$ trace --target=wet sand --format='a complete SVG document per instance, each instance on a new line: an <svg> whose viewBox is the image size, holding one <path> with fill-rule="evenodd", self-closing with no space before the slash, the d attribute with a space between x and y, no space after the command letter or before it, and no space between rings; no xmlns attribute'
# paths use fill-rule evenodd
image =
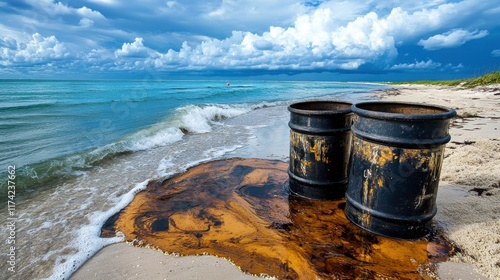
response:
<svg viewBox="0 0 500 280"><path fill-rule="evenodd" d="M460 117L453 121L450 133L453 139L447 146L437 201L438 213L434 220L446 227L447 234L460 250L450 261L440 264L439 275L442 279L500 279L500 122L500 89L493 87L469 90L428 86L404 85L387 91L374 93L369 99L374 100L381 98L385 100L415 102L442 105L455 108ZM108 246L93 257L73 275L72 279L170 279L253 279L253 277L242 273L230 263L222 259L209 256L185 257L167 256L160 252L145 248L137 248L127 244L121 243ZM286 149L281 145L275 149L270 146L288 142L286 120L277 120L271 126L257 128L262 133L256 133L255 146L274 153L271 157L286 159ZM258 136L270 131L279 132L279 136L268 138ZM258 156L267 157L261 151Z"/></svg>

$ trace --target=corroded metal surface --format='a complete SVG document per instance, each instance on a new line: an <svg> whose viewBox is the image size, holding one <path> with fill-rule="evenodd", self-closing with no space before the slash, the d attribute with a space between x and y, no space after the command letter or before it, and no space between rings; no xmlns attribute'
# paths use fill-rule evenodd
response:
<svg viewBox="0 0 500 280"><path fill-rule="evenodd" d="M138 193L132 203L106 224L108 235L116 231L124 232L127 240L139 245L157 248L165 252L186 255L208 254L223 257L230 260L245 272L258 275L269 275L284 279L433 279L434 262L446 260L453 249L437 231L429 238L411 241L397 240L374 235L363 230L348 221L344 214L345 200L312 200L289 194L286 187L288 178L286 162L254 159L229 159L202 164L165 181L151 181L145 191Z"/></svg>
<svg viewBox="0 0 500 280"><path fill-rule="evenodd" d="M367 230L377 233L391 236L411 238L419 237L426 234L432 219L436 212L436 199L444 147L429 149L405 149L376 144L354 137L351 173L353 177L346 195L348 202L346 213L349 219Z"/></svg>
<svg viewBox="0 0 500 280"><path fill-rule="evenodd" d="M291 129L290 134L290 162L289 167L290 187L293 192L308 198L323 199L336 199L344 197L345 190L347 186L348 164L351 142L351 135L350 128L352 120L352 114L350 110L351 103L324 101L317 101L315 102L301 102L290 105L289 109L291 113L289 125Z"/></svg>
<svg viewBox="0 0 500 280"><path fill-rule="evenodd" d="M444 145L450 138L448 133L449 119L454 116L454 111L445 108L412 104L390 103L374 103L356 104L353 108L355 115L352 130L354 135L353 140L349 185L346 194L347 203L346 214L351 221L369 231L383 235L402 238L417 238L427 234L432 219L436 213L436 198L444 152Z"/></svg>
<svg viewBox="0 0 500 280"><path fill-rule="evenodd" d="M348 175L347 161L348 161L351 143L351 136L349 131L345 135L327 136L307 135L290 131L290 166L294 174L302 178L310 178L319 182L332 183L346 179Z"/></svg>

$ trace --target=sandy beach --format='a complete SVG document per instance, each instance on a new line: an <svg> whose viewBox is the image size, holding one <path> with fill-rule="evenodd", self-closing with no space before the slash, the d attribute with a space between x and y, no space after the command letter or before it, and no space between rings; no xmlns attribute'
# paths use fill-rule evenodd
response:
<svg viewBox="0 0 500 280"><path fill-rule="evenodd" d="M500 279L500 108L500 85L471 89L465 89L433 86L401 85L388 90L373 93L365 100L375 100L415 102L453 107L459 115L452 123L450 132L452 139L447 145L437 200L438 212L434 220L445 228L446 234L459 250L450 260L439 265L438 274L441 279ZM167 255L149 248L138 248L124 242L105 247L88 261L74 275L70 279L255 279L256 277L244 274L235 266L223 259L211 256L200 256L182 257ZM287 160L288 156L288 119L283 117L286 113L283 107L269 126L260 128L254 141L252 151L243 149L235 152L232 156L269 158Z"/></svg>

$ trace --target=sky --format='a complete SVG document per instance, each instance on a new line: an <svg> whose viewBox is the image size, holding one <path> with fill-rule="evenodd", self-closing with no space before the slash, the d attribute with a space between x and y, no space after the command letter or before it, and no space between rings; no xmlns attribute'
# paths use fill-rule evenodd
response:
<svg viewBox="0 0 500 280"><path fill-rule="evenodd" d="M132 1L110 0L0 0L0 78L65 79L243 79L373 81L388 81L434 79L452 79L477 76L500 69L500 2L496 0L431 0L425 1L383 0L324 1L316 0L186 0L182 1L154 0Z"/></svg>

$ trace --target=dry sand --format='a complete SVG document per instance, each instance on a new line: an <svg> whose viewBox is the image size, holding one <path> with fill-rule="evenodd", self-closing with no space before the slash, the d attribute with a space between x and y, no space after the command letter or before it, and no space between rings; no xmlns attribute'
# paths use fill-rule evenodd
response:
<svg viewBox="0 0 500 280"><path fill-rule="evenodd" d="M450 238L461 251L449 261L439 265L439 276L443 279L500 279L500 85L469 90L445 87L409 85L403 85L387 91L374 94L371 99L381 98L387 101L396 101L415 102L439 105L455 108L460 117L453 121L451 131L452 141L447 144L437 201L438 212L434 220L444 226ZM185 257L168 256L150 249L138 248L122 243L106 247L93 257L73 275L71 279L256 279L251 276L242 274L235 266L222 259L209 256Z"/></svg>

